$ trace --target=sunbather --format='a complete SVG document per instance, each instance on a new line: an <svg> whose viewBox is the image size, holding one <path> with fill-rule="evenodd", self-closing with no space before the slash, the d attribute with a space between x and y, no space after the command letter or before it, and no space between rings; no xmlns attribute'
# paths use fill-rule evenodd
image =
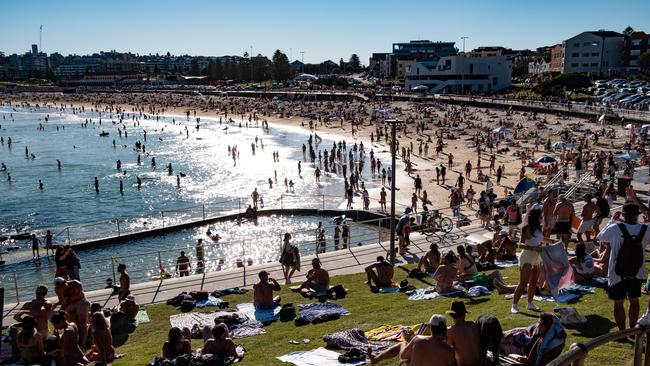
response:
<svg viewBox="0 0 650 366"><path fill-rule="evenodd" d="M273 291L280 291L281 288L278 282L274 279L269 277L268 272L262 270L258 275L260 279L258 283L253 285L254 293L254 304L256 308L261 309L267 309L276 307L280 302L280 296L273 297Z"/></svg>
<svg viewBox="0 0 650 366"><path fill-rule="evenodd" d="M317 257L312 260L312 269L308 271L306 276L307 280L300 285L300 289L310 289L317 293L322 293L326 292L329 288L330 280L329 274L327 270L321 268L321 262Z"/></svg>
<svg viewBox="0 0 650 366"><path fill-rule="evenodd" d="M377 256L377 262L365 268L365 271L367 275L366 285L367 283L372 291L377 291L382 288L394 287L393 279L394 271L393 266L388 262L381 256Z"/></svg>
<svg viewBox="0 0 650 366"><path fill-rule="evenodd" d="M456 362L458 366L475 366L480 364L481 358L480 350L481 346L480 339L480 328L474 321L466 321L465 317L467 313L464 302L460 301L453 301L450 310L446 312L453 318L453 324L447 331L446 343L454 348Z"/></svg>
<svg viewBox="0 0 650 366"><path fill-rule="evenodd" d="M227 326L222 323L214 326L211 330L212 337L206 340L205 341L204 346L202 350L202 354L210 354L217 355L223 359L227 357L238 357L235 344L229 336Z"/></svg>
<svg viewBox="0 0 650 366"><path fill-rule="evenodd" d="M502 348L504 352L517 361L529 365L542 366L547 364L558 356L562 351L564 347L566 339L566 334L558 317L550 313L541 313L539 321L526 328L516 328L506 332L504 335L504 340Z"/></svg>
<svg viewBox="0 0 650 366"><path fill-rule="evenodd" d="M443 315L434 314L429 321L429 325L431 332L431 336L417 336L412 339L400 353L400 359L407 361L409 366L426 366L431 365L433 360L435 360L435 364L441 366L449 366L456 365L455 355L453 348L446 344L444 340L446 336L447 330L445 319Z"/></svg>
<svg viewBox="0 0 650 366"><path fill-rule="evenodd" d="M425 255L420 258L418 265L418 269L419 269L427 273L435 273L435 272L440 264L441 255L438 249L438 244L431 244L429 251L426 252Z"/></svg>
<svg viewBox="0 0 650 366"><path fill-rule="evenodd" d="M168 340L164 343L163 348L163 357L170 360L175 358L181 355L185 355L190 358L192 354L190 341L184 338L181 329L177 327L174 327L169 330L168 336Z"/></svg>
<svg viewBox="0 0 650 366"><path fill-rule="evenodd" d="M432 277L437 281L435 288L437 292L442 293L450 292L454 290L454 282L458 280L458 275L457 277L458 270L456 266L457 260L455 256L452 252L448 252L444 257L441 264L436 271Z"/></svg>

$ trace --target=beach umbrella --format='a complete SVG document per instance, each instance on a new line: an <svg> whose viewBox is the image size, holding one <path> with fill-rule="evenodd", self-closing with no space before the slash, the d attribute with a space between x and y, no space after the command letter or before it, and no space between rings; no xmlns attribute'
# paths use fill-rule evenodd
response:
<svg viewBox="0 0 650 366"><path fill-rule="evenodd" d="M530 178L527 177L521 180L520 180L514 190L514 194L517 195L521 193L523 193L536 186L536 182Z"/></svg>
<svg viewBox="0 0 650 366"><path fill-rule="evenodd" d="M509 130L508 129L504 127L500 127L495 129L492 131L495 133L505 133Z"/></svg>
<svg viewBox="0 0 650 366"><path fill-rule="evenodd" d="M548 155L544 155L536 160L537 163L552 163L557 162L557 159L553 157Z"/></svg>

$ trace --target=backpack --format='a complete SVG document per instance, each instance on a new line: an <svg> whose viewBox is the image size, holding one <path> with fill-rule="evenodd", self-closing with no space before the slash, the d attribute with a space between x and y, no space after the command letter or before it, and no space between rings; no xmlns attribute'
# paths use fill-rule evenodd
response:
<svg viewBox="0 0 650 366"><path fill-rule="evenodd" d="M644 249L641 243L647 230L647 226L643 224L638 235L634 236L630 235L624 223L619 223L618 226L623 236L624 241L620 248L616 258L615 269L615 273L623 278L635 278L637 275L639 270L644 263Z"/></svg>
<svg viewBox="0 0 650 366"><path fill-rule="evenodd" d="M296 316L296 309L294 305L292 304L284 304L281 309L279 313L279 317L280 321L285 322L294 320Z"/></svg>

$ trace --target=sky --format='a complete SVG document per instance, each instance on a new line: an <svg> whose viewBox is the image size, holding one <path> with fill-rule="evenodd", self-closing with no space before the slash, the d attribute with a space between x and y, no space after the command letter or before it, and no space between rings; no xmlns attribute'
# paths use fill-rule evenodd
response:
<svg viewBox="0 0 650 366"><path fill-rule="evenodd" d="M502 46L515 49L529 49L556 44L583 31L604 29L620 32L627 26L650 33L650 0L549 0L541 1L519 0L396 1L374 0L257 0L235 1L207 0L113 0L109 1L35 0L2 0L0 7L0 51L6 54L23 53L39 42L39 26L43 25L42 50L47 53L84 54L112 50L142 54L167 53L211 56L240 55L252 49L255 55L260 53L270 58L277 48L294 60L309 62L348 60L352 53L357 53L365 65L372 52L390 52L393 43L419 39L456 42L456 48L463 49L461 37L466 36L466 50L482 46Z"/></svg>

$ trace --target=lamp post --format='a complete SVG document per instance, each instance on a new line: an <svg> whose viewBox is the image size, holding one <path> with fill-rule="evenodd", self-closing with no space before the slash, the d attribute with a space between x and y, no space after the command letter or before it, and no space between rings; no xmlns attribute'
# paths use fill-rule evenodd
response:
<svg viewBox="0 0 650 366"><path fill-rule="evenodd" d="M390 212L391 210L390 219L390 260L391 264L395 264L395 212L396 196L395 198L396 184L395 180L396 172L396 126L403 121L398 120L385 120L384 123L391 125L391 205Z"/></svg>
<svg viewBox="0 0 650 366"><path fill-rule="evenodd" d="M250 66L250 73L251 77L250 79L251 85L253 82L253 47L251 44L250 49L250 62L249 60Z"/></svg>

